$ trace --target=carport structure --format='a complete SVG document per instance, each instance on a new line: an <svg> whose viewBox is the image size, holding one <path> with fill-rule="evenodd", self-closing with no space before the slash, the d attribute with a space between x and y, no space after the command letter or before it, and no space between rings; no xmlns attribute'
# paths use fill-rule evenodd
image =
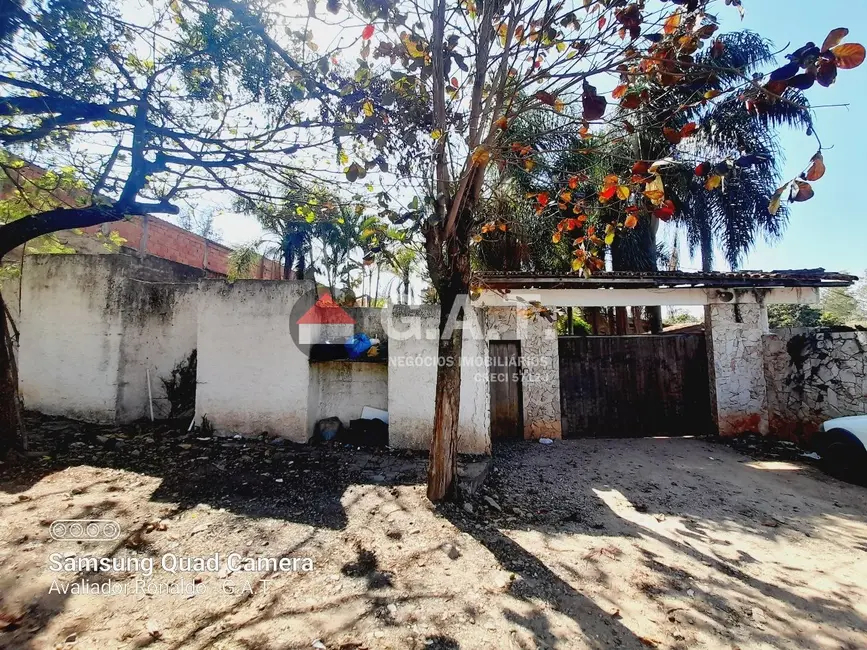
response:
<svg viewBox="0 0 867 650"><path fill-rule="evenodd" d="M559 412L560 428L545 434L566 437L677 435L717 432L727 436L749 431L767 434L768 422L762 336L768 332L767 306L774 304L817 304L820 288L850 286L858 277L817 269L811 270L718 272L606 272L591 276L514 273L485 273L480 278L481 294L474 304L492 311L536 305L551 307L703 306L706 332L697 334L570 337L557 337L551 325L547 337L547 354L556 360L557 372L551 374L555 384L499 387L491 376L491 436L496 439L502 431L522 430L532 438L532 422L507 423L513 412L523 419L526 409L509 409L508 399L534 393L554 392L558 397L554 405ZM519 337L514 346L520 355L522 343Z"/></svg>

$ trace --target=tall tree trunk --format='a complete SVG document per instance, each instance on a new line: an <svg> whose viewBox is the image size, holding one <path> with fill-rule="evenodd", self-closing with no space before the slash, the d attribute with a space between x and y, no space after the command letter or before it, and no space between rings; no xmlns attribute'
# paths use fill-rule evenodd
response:
<svg viewBox="0 0 867 650"><path fill-rule="evenodd" d="M11 356L9 329L5 303L1 292L0 295L0 458L4 457L16 444L18 427L16 397L17 388L13 371L13 360Z"/></svg>
<svg viewBox="0 0 867 650"><path fill-rule="evenodd" d="M294 260L294 256L291 245L287 239L283 243L283 255L284 259L283 268L283 279L288 280L292 278Z"/></svg>
<svg viewBox="0 0 867 650"><path fill-rule="evenodd" d="M707 223L706 219L702 219L699 226L700 230L699 234L700 238L702 270L708 272L713 270L713 242L712 231L709 223Z"/></svg>
<svg viewBox="0 0 867 650"><path fill-rule="evenodd" d="M455 497L456 492L457 456L457 439L460 403L461 371L460 360L462 348L462 329L454 328L448 337L443 336L451 312L459 293L453 289L440 291L441 309L439 331L434 428L431 443L427 493L428 499L434 502Z"/></svg>
<svg viewBox="0 0 867 650"><path fill-rule="evenodd" d="M377 266L377 270L375 290L374 301L373 305L375 308L378 303L379 297L380 281L381 269L381 265L378 261Z"/></svg>
<svg viewBox="0 0 867 650"><path fill-rule="evenodd" d="M296 269L296 278L299 280L304 280L306 272L306 260L302 242L300 247Z"/></svg>

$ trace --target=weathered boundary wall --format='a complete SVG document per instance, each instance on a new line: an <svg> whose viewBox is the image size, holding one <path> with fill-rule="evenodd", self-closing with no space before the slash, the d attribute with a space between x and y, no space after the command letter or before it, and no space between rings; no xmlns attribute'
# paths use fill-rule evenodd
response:
<svg viewBox="0 0 867 650"><path fill-rule="evenodd" d="M835 332L814 328L781 328L763 336L764 358L764 374L766 379L770 434L794 440L805 440L817 431L823 421L832 418L867 414L867 332Z"/></svg>
<svg viewBox="0 0 867 650"><path fill-rule="evenodd" d="M127 255L49 255L25 257L19 324L20 333L19 373L22 396L26 407L43 412L99 422L127 422L149 414L147 372L149 368L156 415L168 412L162 378L170 376L173 367L195 348L196 336L194 294L201 271L159 259L146 263Z"/></svg>
<svg viewBox="0 0 867 650"><path fill-rule="evenodd" d="M312 281L279 281L241 280L231 284L221 280L203 280L199 286L198 347L196 414L199 423L204 417L218 432L250 434L267 433L284 437L299 443L309 440L308 401L311 382L308 357L296 345L291 333L291 322L315 303L315 287Z"/></svg>
<svg viewBox="0 0 867 650"><path fill-rule="evenodd" d="M390 444L395 447L424 450L429 448L434 424L437 367L439 363L438 345L440 309L438 305L407 306L395 304L390 315L388 336L389 344L388 388L389 430ZM458 428L458 451L462 453L490 454L488 375L486 367L474 362L487 358L487 343L483 335L483 320L476 309L468 309L465 315L462 358L472 360L461 365L461 389Z"/></svg>
<svg viewBox="0 0 867 650"><path fill-rule="evenodd" d="M765 305L735 302L728 304L714 304L706 306L707 340L711 378L712 403L715 407L719 433L723 435L735 435L746 432L768 433L766 382L764 374L762 337L767 331L767 311Z"/></svg>
<svg viewBox="0 0 867 650"><path fill-rule="evenodd" d="M310 399L308 407L309 433L313 431L316 421L329 417L338 417L344 426L348 426L352 420L360 418L363 407L368 406L388 411L388 366L382 363L347 361L341 361L315 362L310 364Z"/></svg>

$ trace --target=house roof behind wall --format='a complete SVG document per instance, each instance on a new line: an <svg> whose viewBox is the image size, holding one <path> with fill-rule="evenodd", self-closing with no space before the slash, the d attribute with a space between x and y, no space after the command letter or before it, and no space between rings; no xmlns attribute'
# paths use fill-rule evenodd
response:
<svg viewBox="0 0 867 650"><path fill-rule="evenodd" d="M821 268L795 270L718 272L693 272L671 271L637 272L617 271L601 272L587 278L577 274L558 274L507 272L487 272L479 274L482 285L494 289L571 289L620 288L624 289L690 287L725 288L822 287L847 287L857 281L859 277L843 273L828 272Z"/></svg>

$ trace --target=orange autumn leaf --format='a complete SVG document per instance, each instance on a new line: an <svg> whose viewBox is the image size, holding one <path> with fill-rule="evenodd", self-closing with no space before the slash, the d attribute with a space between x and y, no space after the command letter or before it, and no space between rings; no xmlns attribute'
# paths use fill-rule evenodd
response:
<svg viewBox="0 0 867 650"><path fill-rule="evenodd" d="M536 196L538 204L545 207L549 201L549 194L546 192L541 192Z"/></svg>
<svg viewBox="0 0 867 650"><path fill-rule="evenodd" d="M672 144L679 144L682 139L681 133L677 130L669 127L664 127L663 132L664 137Z"/></svg>
<svg viewBox="0 0 867 650"><path fill-rule="evenodd" d="M483 166L487 164L491 156L490 150L485 145L480 145L474 149L471 155L471 162L476 165Z"/></svg>
<svg viewBox="0 0 867 650"><path fill-rule="evenodd" d="M666 35L670 35L677 31L681 24L682 20L682 15L680 11L678 11L669 16L669 17L664 24L663 30Z"/></svg>
<svg viewBox="0 0 867 650"><path fill-rule="evenodd" d="M506 129L508 125L508 121L506 117L502 115L495 123L495 124L499 129L504 130ZM515 143L512 144L513 148Z"/></svg>
<svg viewBox="0 0 867 650"><path fill-rule="evenodd" d="M612 97L615 99L619 99L623 97L628 89L628 85L622 84L616 87L612 92Z"/></svg>
<svg viewBox="0 0 867 650"><path fill-rule="evenodd" d="M644 196L649 199L652 203L656 204L660 203L663 199L665 195L664 191L660 190L655 190L651 189L644 192Z"/></svg>
<svg viewBox="0 0 867 650"><path fill-rule="evenodd" d="M848 43L832 48L830 51L836 58L837 67L841 69L852 69L861 65L865 59L865 46L855 43Z"/></svg>
<svg viewBox="0 0 867 650"><path fill-rule="evenodd" d="M790 201L799 202L807 201L813 197L815 193L810 183L798 180L796 180L793 190L790 196Z"/></svg>
<svg viewBox="0 0 867 650"><path fill-rule="evenodd" d="M695 122L690 122L683 127L680 132L680 137L684 138L688 137L697 131L698 126Z"/></svg>
<svg viewBox="0 0 867 650"><path fill-rule="evenodd" d="M822 178L827 170L821 152L817 152L811 160L810 166L803 176L808 181L816 181Z"/></svg>
<svg viewBox="0 0 867 650"><path fill-rule="evenodd" d="M552 237L552 242L556 244L560 242L562 237L562 236L561 232L557 232L556 231Z"/></svg>
<svg viewBox="0 0 867 650"><path fill-rule="evenodd" d="M633 229L637 226L638 222L638 218L633 214L629 214L626 218L624 222L624 226L629 229Z"/></svg>
<svg viewBox="0 0 867 650"><path fill-rule="evenodd" d="M565 203L569 203L571 200L572 196L571 192L567 191L564 190L560 195L560 200Z"/></svg>
<svg viewBox="0 0 867 650"><path fill-rule="evenodd" d="M832 48L840 44L845 37L849 34L849 30L846 28L839 28L831 30L823 43L820 52L826 52Z"/></svg>
<svg viewBox="0 0 867 650"><path fill-rule="evenodd" d="M722 184L723 178L722 176L717 174L712 174L708 179L705 184L705 190L712 191L719 187Z"/></svg>
<svg viewBox="0 0 867 650"><path fill-rule="evenodd" d="M569 188L574 189L576 189L578 185L578 178L577 176L573 176L569 178L568 183Z"/></svg>
<svg viewBox="0 0 867 650"><path fill-rule="evenodd" d="M606 188L619 184L619 179L617 175L612 174L606 176L603 181L603 187Z"/></svg>

